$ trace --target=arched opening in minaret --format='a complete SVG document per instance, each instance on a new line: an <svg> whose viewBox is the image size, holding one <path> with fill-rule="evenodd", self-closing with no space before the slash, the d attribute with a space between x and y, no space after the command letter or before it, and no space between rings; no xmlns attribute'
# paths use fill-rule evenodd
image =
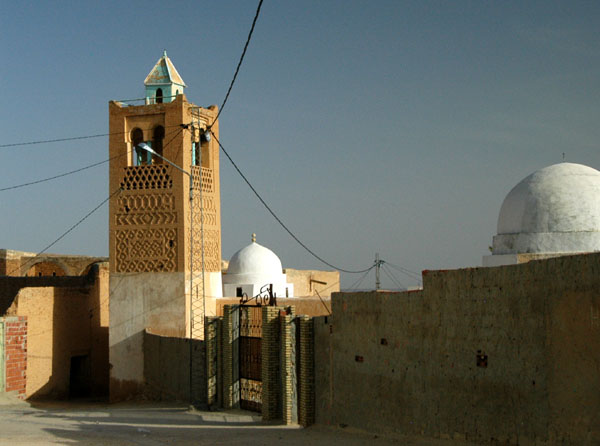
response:
<svg viewBox="0 0 600 446"><path fill-rule="evenodd" d="M152 147L155 152L162 156L163 156L163 141L165 134L164 127L159 125L154 128L153 134L153 138ZM163 160L157 156L152 156L152 164L161 164Z"/></svg>
<svg viewBox="0 0 600 446"><path fill-rule="evenodd" d="M150 164L150 154L145 150L138 146L143 142L143 131L139 128L134 128L131 132L131 143L133 150L133 164L138 166L143 165Z"/></svg>
<svg viewBox="0 0 600 446"><path fill-rule="evenodd" d="M156 103L163 103L163 92L161 88L157 88L156 93Z"/></svg>
<svg viewBox="0 0 600 446"><path fill-rule="evenodd" d="M193 145L192 160L193 158L193 165L205 167L207 168L210 167L209 152L209 142L206 137L206 134L202 134L199 142L194 142Z"/></svg>

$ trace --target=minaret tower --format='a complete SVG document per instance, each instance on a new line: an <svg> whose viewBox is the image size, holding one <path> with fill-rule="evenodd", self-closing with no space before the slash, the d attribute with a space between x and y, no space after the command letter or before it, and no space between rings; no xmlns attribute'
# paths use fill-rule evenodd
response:
<svg viewBox="0 0 600 446"><path fill-rule="evenodd" d="M204 314L190 309L206 305L196 306L198 299L222 296L219 160L219 146L207 130L207 126L218 139L217 107L202 108L188 102L183 92L186 85L165 52L145 79L146 97L137 105L116 101L109 102L109 152L110 158L109 191L111 195L109 216L110 294L110 327L111 399L118 399L138 391L143 382L143 331L165 336L192 337L196 319L203 321ZM163 160L168 160L181 168L184 173ZM192 189L187 172L193 177ZM148 147L164 159L147 151Z"/></svg>

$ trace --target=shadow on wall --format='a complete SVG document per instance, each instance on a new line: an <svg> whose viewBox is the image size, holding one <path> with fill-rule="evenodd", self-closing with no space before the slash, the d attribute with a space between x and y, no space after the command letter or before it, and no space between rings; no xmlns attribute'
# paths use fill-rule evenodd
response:
<svg viewBox="0 0 600 446"><path fill-rule="evenodd" d="M30 326L28 370L28 380L33 380L28 386L29 399L108 398L108 322L102 306L108 306L107 297L102 295L99 277L101 273L98 265L94 265L89 271L87 275L93 285L79 288L64 287L30 288L30 292L17 299L29 298L29 302L18 303L19 312L27 312L32 322ZM39 382L45 379L47 380L42 386Z"/></svg>
<svg viewBox="0 0 600 446"><path fill-rule="evenodd" d="M205 346L203 340L191 340L191 350L190 346L190 339L161 336L144 332L143 346L144 354L144 395L152 400L173 401L191 401L197 403L206 403L206 387ZM193 379L190 381L190 372Z"/></svg>

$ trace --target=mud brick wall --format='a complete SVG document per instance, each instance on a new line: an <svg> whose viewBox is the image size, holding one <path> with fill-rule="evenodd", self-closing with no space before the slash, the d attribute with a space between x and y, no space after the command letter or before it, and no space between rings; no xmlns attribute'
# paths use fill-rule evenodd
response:
<svg viewBox="0 0 600 446"><path fill-rule="evenodd" d="M318 405L318 423L344 424L373 432L390 432L427 437L463 440L491 444L600 444L600 315L600 252L533 261L523 264L497 267L423 272L423 291L403 292L335 293L332 298L333 308L332 333L321 320L315 343L317 361L330 363L317 365L317 400L332 402Z"/></svg>

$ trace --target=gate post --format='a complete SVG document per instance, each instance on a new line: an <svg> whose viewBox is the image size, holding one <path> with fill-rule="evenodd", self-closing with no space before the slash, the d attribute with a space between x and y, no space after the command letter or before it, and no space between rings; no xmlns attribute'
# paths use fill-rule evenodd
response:
<svg viewBox="0 0 600 446"><path fill-rule="evenodd" d="M297 326L293 307L291 307L288 314L281 316L281 366L282 398L283 420L285 424L294 424L298 422L297 367Z"/></svg>
<svg viewBox="0 0 600 446"><path fill-rule="evenodd" d="M205 332L204 336L206 348L206 386L207 404L209 407L214 406L219 406L221 399L220 390L219 386L222 386L222 379L219 375L222 365L219 364L219 357L221 353L220 341L222 336L221 331L221 317L206 317L204 326Z"/></svg>
<svg viewBox="0 0 600 446"><path fill-rule="evenodd" d="M265 305L262 309L262 374L262 417L265 421L277 419L281 418L280 412L279 363L279 355L280 351L279 342L279 308Z"/></svg>
<svg viewBox="0 0 600 446"><path fill-rule="evenodd" d="M314 423L315 419L315 388L314 357L314 332L313 319L308 316L299 316L299 334L300 338L299 347L299 405L298 416L299 424L306 427Z"/></svg>
<svg viewBox="0 0 600 446"><path fill-rule="evenodd" d="M238 406L239 402L239 305L225 305L223 311L222 349L223 353L223 407L226 409L231 409Z"/></svg>

